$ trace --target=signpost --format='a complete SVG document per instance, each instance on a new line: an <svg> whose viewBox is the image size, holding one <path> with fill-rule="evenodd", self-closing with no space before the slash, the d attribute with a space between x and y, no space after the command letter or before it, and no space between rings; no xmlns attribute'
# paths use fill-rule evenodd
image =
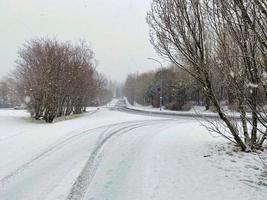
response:
<svg viewBox="0 0 267 200"><path fill-rule="evenodd" d="M162 75L163 71L163 66L161 62L153 58L146 58L148 59L156 62L160 64L161 68L160 77L161 80L160 87L157 88L157 89L160 94L160 111L162 110L163 102L163 79Z"/></svg>

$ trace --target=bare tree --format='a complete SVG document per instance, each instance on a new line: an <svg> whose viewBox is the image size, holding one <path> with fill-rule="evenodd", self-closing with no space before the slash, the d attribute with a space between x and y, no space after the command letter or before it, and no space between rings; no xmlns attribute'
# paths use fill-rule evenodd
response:
<svg viewBox="0 0 267 200"><path fill-rule="evenodd" d="M108 80L103 74L97 73L96 74L97 86L98 99L96 99L99 101L95 103L98 105L104 105L111 101L113 97L114 89L114 85L113 83L108 81Z"/></svg>
<svg viewBox="0 0 267 200"><path fill-rule="evenodd" d="M4 78L0 82L0 107L12 107L19 104L19 102L17 98L17 94L15 88L15 81L12 77L8 76Z"/></svg>
<svg viewBox="0 0 267 200"><path fill-rule="evenodd" d="M17 85L20 97L27 105L29 111L35 119L43 119L48 122L52 122L55 117L59 117L65 115L78 114L86 110L87 105L96 98L97 92L97 85L95 77L94 55L93 52L85 42L81 42L76 45L66 42L59 42L55 40L48 39L39 39L26 42L19 52L19 58L17 61L17 68L15 75L19 80Z"/></svg>
<svg viewBox="0 0 267 200"><path fill-rule="evenodd" d="M181 0L153 0L151 10L148 14L147 21L151 28L151 41L156 50L163 56L167 58L178 67L185 71L197 80L203 89L206 96L211 102L227 130L233 138L233 140L244 152L261 146L257 137L258 125L257 99L259 90L257 86L261 80L262 73L264 68L258 66L266 66L266 53L265 44L266 28L263 26L266 22L264 9L266 5L261 3L256 5L255 2L260 2L249 0L244 1L238 0L223 1ZM231 83L239 83L234 86L232 91L239 101L241 110L241 118L243 121L243 130L238 129L237 124L231 117L227 116L221 106L213 83L215 67L222 67L226 76L230 77ZM247 118L244 106L245 100L252 110L252 119L251 123L252 127L250 136L248 135L247 122ZM242 69L240 75L237 79L235 76L235 70ZM247 92L246 84L252 86L249 90L251 93ZM230 44L232 42L237 45L237 48ZM218 52L224 53L220 56ZM209 15L215 18L210 19ZM223 31L229 33L225 35ZM234 57L230 53L234 53ZM257 55L261 52L261 56Z"/></svg>
<svg viewBox="0 0 267 200"><path fill-rule="evenodd" d="M128 98L129 102L129 103L133 105L136 99L136 77L138 77L134 74L129 74L127 78L123 89L124 93L124 95Z"/></svg>

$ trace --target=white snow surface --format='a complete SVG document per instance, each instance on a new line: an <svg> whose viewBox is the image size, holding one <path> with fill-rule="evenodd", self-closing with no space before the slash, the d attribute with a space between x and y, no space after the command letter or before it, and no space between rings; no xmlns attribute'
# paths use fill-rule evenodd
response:
<svg viewBox="0 0 267 200"><path fill-rule="evenodd" d="M215 112L210 111L212 110L205 110L205 106L192 106L192 108L188 111L180 111L168 110L163 107L161 111L160 108L154 108L151 106L144 106L139 104L135 102L134 105L131 105L125 96L124 100L125 102L125 106L129 109L136 111L139 111L153 114L165 114L176 115L190 116L213 117L218 117L218 114ZM233 111L229 110L228 106L222 106L223 109L227 116L237 118L239 118L241 113ZM251 117L251 113L247 113L247 117Z"/></svg>
<svg viewBox="0 0 267 200"><path fill-rule="evenodd" d="M195 120L186 118L176 119L170 119L130 114L103 107L102 109L91 108L88 113L65 120L59 120L51 125L40 122L32 121L26 111L6 109L0 111L0 200L50 200L81 199L92 200L175 200L179 199L194 200L224 200L228 199L245 200L257 199L262 200L267 198L267 174L261 159L266 160L267 156L265 152L259 155L234 152L224 139L212 136ZM113 100L108 107L115 107L117 101Z"/></svg>
<svg viewBox="0 0 267 200"><path fill-rule="evenodd" d="M127 108L139 111L144 111L153 113L157 113L174 114L185 114L192 115L199 114L206 115L217 116L217 114L213 112L209 111L205 111L205 107L203 106L194 106L188 111L176 111L164 109L164 106L162 110L159 109L161 108L154 108L151 106L144 106L139 104L135 102L134 101L134 105L131 105L126 97L125 96L124 100Z"/></svg>

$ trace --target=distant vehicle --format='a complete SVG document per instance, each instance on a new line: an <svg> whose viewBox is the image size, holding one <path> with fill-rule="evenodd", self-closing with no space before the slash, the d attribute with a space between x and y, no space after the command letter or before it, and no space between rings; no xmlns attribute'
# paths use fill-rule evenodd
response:
<svg viewBox="0 0 267 200"><path fill-rule="evenodd" d="M19 106L15 106L14 109L17 110L25 110L26 108L26 106L24 105L17 105Z"/></svg>

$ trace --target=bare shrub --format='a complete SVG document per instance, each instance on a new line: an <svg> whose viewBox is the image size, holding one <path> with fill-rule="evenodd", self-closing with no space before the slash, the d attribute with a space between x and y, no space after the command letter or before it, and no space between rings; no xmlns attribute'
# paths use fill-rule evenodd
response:
<svg viewBox="0 0 267 200"><path fill-rule="evenodd" d="M18 80L17 87L21 101L24 101L28 108L32 116L36 119L43 119L47 122L53 122L55 117L59 117L64 115L77 114L84 112L88 103L96 98L97 92L97 85L95 76L94 53L85 42L81 42L76 45L66 42L61 42L51 39L43 38L41 39L31 40L25 43L19 51L19 57L17 61L17 68L15 72L15 75Z"/></svg>

